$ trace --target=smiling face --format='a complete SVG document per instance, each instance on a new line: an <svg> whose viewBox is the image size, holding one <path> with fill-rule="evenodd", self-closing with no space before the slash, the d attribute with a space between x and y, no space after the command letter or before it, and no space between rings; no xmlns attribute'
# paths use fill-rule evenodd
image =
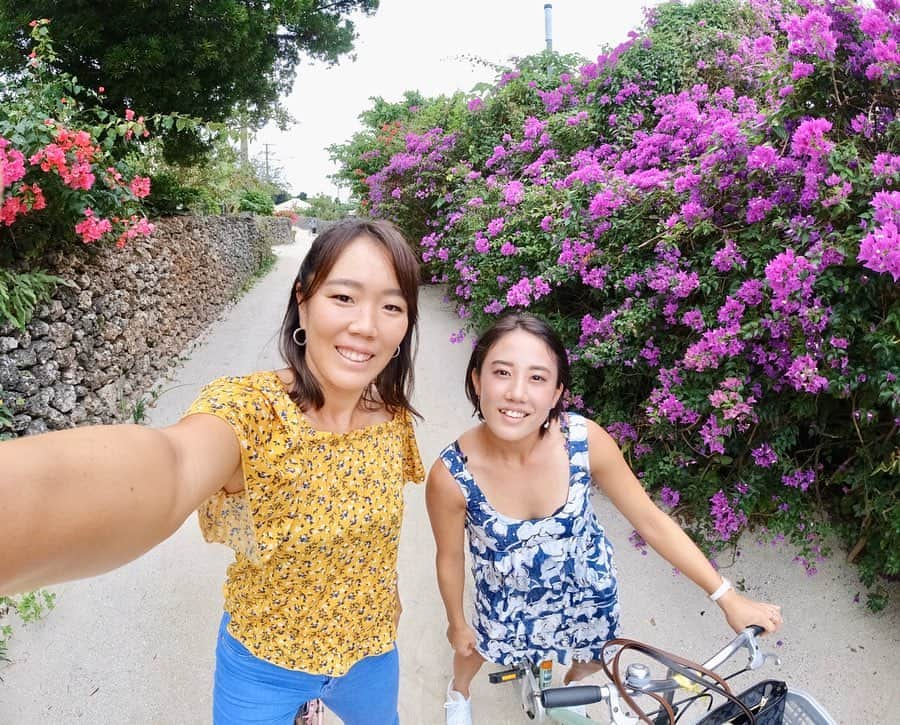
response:
<svg viewBox="0 0 900 725"><path fill-rule="evenodd" d="M539 337L522 329L514 329L498 339L487 352L480 369L472 372L472 380L485 423L494 435L504 440L517 441L540 431L563 391L555 355L548 345Z"/></svg>
<svg viewBox="0 0 900 725"><path fill-rule="evenodd" d="M308 299L302 299L298 289L297 297L301 325L307 332L305 352L307 366L321 386L327 399L330 395L362 394L388 364L406 334L408 327L407 305L390 258L385 248L367 237L358 237L346 246L322 282Z"/></svg>

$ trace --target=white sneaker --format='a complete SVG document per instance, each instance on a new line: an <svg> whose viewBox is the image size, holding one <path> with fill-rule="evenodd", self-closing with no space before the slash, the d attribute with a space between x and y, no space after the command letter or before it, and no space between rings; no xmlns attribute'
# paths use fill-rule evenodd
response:
<svg viewBox="0 0 900 725"><path fill-rule="evenodd" d="M583 717L587 717L586 705L575 705L564 708L566 710L575 714L579 715ZM583 684L582 682L578 681L571 681L564 687L570 687L579 686Z"/></svg>
<svg viewBox="0 0 900 725"><path fill-rule="evenodd" d="M471 707L470 698L466 698L459 692L452 689L453 682L452 679L447 688L447 700L444 705L445 711L446 725L472 725Z"/></svg>

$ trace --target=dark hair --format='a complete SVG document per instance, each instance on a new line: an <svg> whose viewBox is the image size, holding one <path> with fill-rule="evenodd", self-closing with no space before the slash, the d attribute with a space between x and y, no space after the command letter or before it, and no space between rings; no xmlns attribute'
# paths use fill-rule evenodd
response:
<svg viewBox="0 0 900 725"><path fill-rule="evenodd" d="M484 420L473 380L473 372L481 373L481 369L491 348L506 335L518 329L525 331L542 340L552 352L557 364L557 385L563 385L563 393L568 389L570 382L570 368L567 352L559 336L547 322L531 314L523 312L512 312L501 316L480 336L471 354L466 371L465 386L466 395L479 419ZM552 422L559 418L563 407L563 394L549 413L548 420ZM545 429L541 426L540 435L544 435Z"/></svg>
<svg viewBox="0 0 900 725"><path fill-rule="evenodd" d="M339 257L351 243L361 238L369 239L384 248L390 260L407 307L408 328L400 346L400 352L376 378L373 384L378 396L370 389L363 394L367 402L381 401L392 413L404 408L418 416L410 401L414 381L413 362L418 336L418 290L420 282L419 263L402 234L392 223L381 220L350 219L329 227L317 236L302 263L291 290L280 333L280 353L295 375L289 395L303 411L310 405L317 409L324 405L324 396L317 380L306 363L305 348L295 344L292 336L300 324L297 291L303 299L309 299L325 281Z"/></svg>

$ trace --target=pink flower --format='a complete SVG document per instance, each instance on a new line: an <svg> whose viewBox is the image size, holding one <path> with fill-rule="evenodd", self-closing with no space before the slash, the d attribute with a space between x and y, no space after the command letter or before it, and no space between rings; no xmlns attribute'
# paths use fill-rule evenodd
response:
<svg viewBox="0 0 900 725"><path fill-rule="evenodd" d="M98 241L107 233L111 231L112 225L109 219L95 218L93 209L87 208L84 212L85 219L75 225L75 230L85 244Z"/></svg>
<svg viewBox="0 0 900 725"><path fill-rule="evenodd" d="M130 183L130 188L133 194L138 198L146 198L150 193L150 179L146 177L135 176Z"/></svg>

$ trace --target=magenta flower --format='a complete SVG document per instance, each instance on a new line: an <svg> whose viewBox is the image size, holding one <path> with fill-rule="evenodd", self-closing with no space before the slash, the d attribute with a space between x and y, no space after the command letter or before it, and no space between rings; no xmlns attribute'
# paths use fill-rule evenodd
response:
<svg viewBox="0 0 900 725"><path fill-rule="evenodd" d="M792 135L791 148L792 154L796 157L806 156L816 158L829 153L835 145L824 137L832 128L831 122L823 118L803 120Z"/></svg>
<svg viewBox="0 0 900 725"><path fill-rule="evenodd" d="M500 252L502 256L513 256L518 253L518 249L512 242L506 241L501 245Z"/></svg>
<svg viewBox="0 0 900 725"><path fill-rule="evenodd" d="M714 528L722 541L727 541L745 525L747 521L746 515L740 510L735 511L724 492L720 489L710 500L710 515L713 520Z"/></svg>
<svg viewBox="0 0 900 725"><path fill-rule="evenodd" d="M519 181L513 181L509 182L504 189L504 200L507 205L512 206L516 206L523 200L525 193L523 184Z"/></svg>
<svg viewBox="0 0 900 725"><path fill-rule="evenodd" d="M668 486L664 486L660 492L660 497L663 504L669 508L674 508L680 503L680 492L670 488Z"/></svg>
<svg viewBox="0 0 900 725"><path fill-rule="evenodd" d="M750 451L756 465L763 468L768 468L773 465L778 461L778 456L772 447L768 443L764 443Z"/></svg>
<svg viewBox="0 0 900 725"><path fill-rule="evenodd" d="M782 482L785 486L799 489L804 492L815 482L816 476L814 471L809 469L797 469L793 473L782 476Z"/></svg>
<svg viewBox="0 0 900 725"><path fill-rule="evenodd" d="M504 227L505 220L502 216L497 218L493 218L488 224L487 231L487 236L491 237L495 237L500 234Z"/></svg>
<svg viewBox="0 0 900 725"><path fill-rule="evenodd" d="M815 394L828 389L829 384L828 380L819 374L817 364L814 358L809 354L796 357L791 363L786 373L787 380L795 390L807 392Z"/></svg>

